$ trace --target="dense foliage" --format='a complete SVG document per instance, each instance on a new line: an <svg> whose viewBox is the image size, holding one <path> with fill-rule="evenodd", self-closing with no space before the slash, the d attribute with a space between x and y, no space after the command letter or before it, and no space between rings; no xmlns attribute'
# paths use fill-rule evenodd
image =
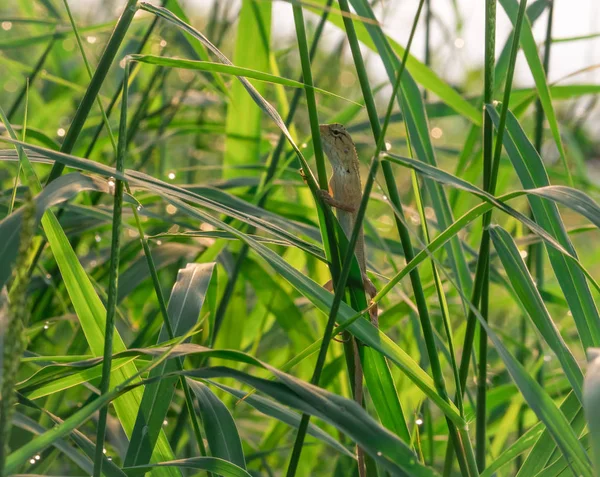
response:
<svg viewBox="0 0 600 477"><path fill-rule="evenodd" d="M413 27L400 45L381 27L397 2L315 0L282 6L267 0L214 1L198 12L180 0L85 2L11 0L0 5L0 184L0 336L1 340L0 475L206 475L358 475L356 445L365 451L367 475L594 476L594 445L598 446L598 364L585 364L600 346L597 270L598 187L591 176L596 148L588 123L600 85L546 81L552 49L553 0L485 0L484 66L467 73L463 85L450 84L429 39L439 25L434 1L412 1ZM328 168L319 139L319 123L343 123L356 142L365 190L357 221L365 230L369 276L378 288L379 330L370 321L359 269L332 210L317 192L327 186ZM517 56L522 55L535 86L523 89L513 78ZM496 17L507 14L513 28L507 39L496 34ZM352 382L363 368L365 400L354 402ZM425 55L411 50L415 35L425 35ZM445 33L459 47L460 26L458 22ZM534 24L544 25L545 38L533 37ZM276 26L287 23L293 31L283 38ZM354 360L353 339L359 344L361 366ZM322 286L332 278L335 294ZM593 36L560 41L589 41Z"/></svg>

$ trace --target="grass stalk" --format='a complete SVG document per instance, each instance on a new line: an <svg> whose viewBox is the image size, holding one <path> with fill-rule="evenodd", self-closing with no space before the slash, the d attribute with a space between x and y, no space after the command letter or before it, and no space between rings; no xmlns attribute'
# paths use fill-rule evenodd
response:
<svg viewBox="0 0 600 477"><path fill-rule="evenodd" d="M512 85L517 54L519 49L520 34L525 12L526 0L521 0L512 43L501 114L493 156L491 154L491 132L485 132L487 122L491 125L491 118L485 113L484 120L484 143L488 149L483 156L488 158L484 162L484 186L491 195L495 193L499 165L502 148L502 143ZM471 302L474 307L478 307L483 296L489 296L486 287L489 261L490 245L490 239L488 227L491 221L491 211L484 214L482 221L483 233L480 245L476 268L476 272ZM476 318L475 314L471 308L468 316L462 356L459 370L461 385L460 393L464 394L475 332ZM479 363L477 426L479 430L480 423L485 420L485 404L480 403L485 391L480 389L485 383L480 383L483 372L487 367L487 360L484 367ZM477 431L478 464L485 466L485 429ZM492 30L492 14L495 22L495 0L488 0L486 12L486 32ZM486 71L489 67L488 63L494 60L494 50L490 49L486 56ZM483 311L487 311L488 304L479 307ZM487 79L486 84L486 92L492 79ZM480 340L480 352L482 351L481 346L484 336ZM486 351L487 337L484 347Z"/></svg>
<svg viewBox="0 0 600 477"><path fill-rule="evenodd" d="M3 342L2 351L2 373L0 377L0 477L4 477L6 457L9 451L10 435L12 424L12 417L14 413L16 401L15 396L15 387L22 355L26 349L27 339L25 332L29 316L27 305L27 290L29 283L27 272L27 264L30 246L35 235L35 204L28 190L25 200L19 247L15 269L15 285L11 290L10 295L4 294L0 298L0 307L6 311L6 323L2 323L4 335L1 337Z"/></svg>
<svg viewBox="0 0 600 477"><path fill-rule="evenodd" d="M137 10L137 0L128 0L126 5L109 40L101 57L96 70L85 94L78 107L72 122L66 134L63 142L60 151L67 154L71 153L80 134L94 102L98 96L100 89L119 50L121 44L127 32ZM47 180L48 184L61 175L65 165L55 161Z"/></svg>
<svg viewBox="0 0 600 477"><path fill-rule="evenodd" d="M14 180L12 193L8 209L7 216L12 214L16 198L19 181L21 174L22 170L21 157L22 151L19 151L19 161L17 167L17 173ZM26 83L26 101L25 106L23 123L22 130L22 141L25 142L26 140L27 127L28 109L28 101L29 81L27 78ZM10 117L8 117L8 121L10 121Z"/></svg>
<svg viewBox="0 0 600 477"><path fill-rule="evenodd" d="M170 339L174 338L173 330L167 312L167 308L152 257L136 207L131 204L131 209L135 219L144 253L151 275L166 330ZM127 62L124 74L121 83L122 100L121 121L126 123L119 136L119 140L124 142L121 146L123 153L127 150L137 127L142 113L146 111L147 102L142 101L137 110L129 129L126 124L127 118L127 107L122 103L127 103L131 63ZM196 439L201 455L206 455L206 450L193 404L193 399L185 378L181 376L180 380ZM67 2L65 0L65 6L88 74L93 77L91 69L82 45L81 39ZM115 140L108 120L108 116L98 96L98 105L102 114L102 124L106 127L111 143L115 147ZM156 24L154 20L147 32L139 47L140 51L144 46ZM179 370L183 370L183 361L177 358L176 362ZM93 198L92 204L97 203L102 194L96 194ZM113 97L115 101L119 96L117 91ZM118 169L119 153L117 153L117 171ZM122 133L126 133L124 138L120 138ZM129 185L125 185L130 195ZM89 147L93 147L93 141ZM154 84L151 79L150 85Z"/></svg>
<svg viewBox="0 0 600 477"><path fill-rule="evenodd" d="M421 323L436 388L443 399L449 402L450 400L447 393L435 342L432 325L418 268L410 271L410 278ZM352 20L348 15L350 11L347 0L339 0L340 9L346 13L343 20L346 31L369 118L373 135L377 143L384 140L381 136L382 130L378 120L378 116L355 29ZM402 204L391 165L388 161L383 161L382 168L391 205L398 211L399 216L395 216L395 222L407 263L415 256L409 231L402 219L404 217ZM453 442L460 450L458 454L460 463L464 473L468 475L476 473L474 458L469 444L465 443L454 423L446 419ZM417 20L423 6L423 0L419 4L417 15ZM407 58L406 51L404 59L401 65L405 64Z"/></svg>
<svg viewBox="0 0 600 477"><path fill-rule="evenodd" d="M25 98L29 87L33 84L39 73L43 68L50 53L56 41L56 36L53 36L49 42L46 48L34 66L14 101L7 113L8 120L12 121L22 102Z"/></svg>
<svg viewBox="0 0 600 477"><path fill-rule="evenodd" d="M79 49L87 72L91 79L93 77L92 71L83 47L80 35L67 0L63 0L64 5ZM118 158L117 148L107 115L99 95L96 95L96 101L99 109L100 109L103 121L102 122L108 130L109 136L113 149Z"/></svg>
<svg viewBox="0 0 600 477"><path fill-rule="evenodd" d="M544 248L542 243L535 243L528 246L527 266L530 272L535 279L538 290L542 290L544 282ZM550 0L547 8L548 13L544 46L543 66L545 74L548 77L549 66L550 62L550 54L552 43L552 30L554 6L554 1ZM542 102L538 98L535 104L534 146L540 155L541 153L544 131L544 114ZM524 346L527 341L527 316L521 316L522 321L520 329L520 341ZM517 427L517 436L519 437L523 434L525 426L524 420L525 408L524 406L519 413ZM543 380L543 367L541 367L538 374L538 380ZM516 460L517 470L522 462L520 455ZM526 355L524 352L521 362L525 363Z"/></svg>
<svg viewBox="0 0 600 477"><path fill-rule="evenodd" d="M301 5L292 5L296 35L301 62L303 82L308 86L305 90L312 139L317 170L318 186L324 190L328 190L328 183L323 152L321 145L318 114L314 90L310 56L308 51L303 12ZM323 228L321 228L324 247L327 255L330 260L330 268L335 290L339 288L339 252L335 239L335 234L333 216L330 208L319 200ZM299 462L310 418L309 414L303 414L296 437L286 475L290 477L295 476ZM320 351L316 367L311 379L312 384L318 385L319 380L326 353L327 333L331 334L333 328L328 319L321 349L325 348L325 354ZM350 374L354 375L356 363L354 363L354 369L350 369ZM348 358L348 347L344 347Z"/></svg>
<svg viewBox="0 0 600 477"><path fill-rule="evenodd" d="M137 10L137 0L128 0L123 12L115 27L99 61L98 66L79 105L59 151L67 154L71 153L81 132L94 103L99 94L102 85L106 77ZM42 240L33 254L33 259L29 268L29 275L33 272L41 255L46 242ZM63 164L55 162L47 178L46 185L61 175L64 168ZM104 119L108 118L104 114Z"/></svg>
<svg viewBox="0 0 600 477"><path fill-rule="evenodd" d="M211 345L215 343L216 338L235 288L242 266L249 252L248 244L244 244L239 252L231 274L219 303L215 317L215 325L211 337ZM255 199L258 206L262 208L267 202L270 190L269 186L275 176L286 142L285 134L281 133L273 153L270 158L267 170L261 178L261 181L255 193ZM320 39L329 14L328 8L334 0L328 0L326 8L322 15L315 31L309 54L309 60L312 61L317 52ZM293 96L285 122L287 128L291 125L297 110L298 105L303 93L303 89L296 89ZM303 76L301 75L298 81L303 82ZM249 228L249 233L253 233L253 229Z"/></svg>
<svg viewBox="0 0 600 477"><path fill-rule="evenodd" d="M100 391L101 395L107 394L110 388L110 377L112 362L113 341L115 322L115 318L118 296L118 281L123 199L124 183L118 179L114 179L114 200L112 226L112 233L108 293L106 310L107 314ZM127 87L129 71L129 64L126 64L124 71L123 94L123 99L121 103L121 113L116 161L116 170L123 174L127 145L126 141L127 105ZM100 477L102 470L104 442L108 409L108 404L100 408L97 429L96 445L94 461L94 477Z"/></svg>
<svg viewBox="0 0 600 477"><path fill-rule="evenodd" d="M485 468L486 454L486 444L487 408L486 403L487 391L487 335L481 326L479 338L479 357L477 379L476 420L476 455L478 468L480 472ZM485 35L484 104L490 103L493 99L494 90L496 19L496 0L487 0L485 10ZM484 113L483 142L483 187L485 191L490 192L493 163L493 124L488 114ZM482 240L488 242L486 247L487 257L478 257L486 262L482 275L482 291L480 312L487 322L489 307L489 234L484 233ZM491 219L491 212L483 216L484 227L488 225Z"/></svg>
<svg viewBox="0 0 600 477"><path fill-rule="evenodd" d="M154 16L151 24L146 31L135 53L140 54L143 50L155 29L158 22L158 17ZM92 139L86 150L84 157L89 158L99 138L104 126L102 121L97 127L92 135ZM109 117L123 90L123 84L124 78L122 78L118 88L113 95L109 104L106 109L106 116ZM163 7L165 2L163 1Z"/></svg>

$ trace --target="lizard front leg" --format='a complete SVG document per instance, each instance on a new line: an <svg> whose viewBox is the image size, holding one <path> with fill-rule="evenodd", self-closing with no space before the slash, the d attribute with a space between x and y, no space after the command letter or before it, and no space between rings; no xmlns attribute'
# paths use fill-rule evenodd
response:
<svg viewBox="0 0 600 477"><path fill-rule="evenodd" d="M319 193L324 202L325 202L331 206L344 211L352 213L356 212L357 208L353 205L345 203L333 197L328 191L320 189Z"/></svg>

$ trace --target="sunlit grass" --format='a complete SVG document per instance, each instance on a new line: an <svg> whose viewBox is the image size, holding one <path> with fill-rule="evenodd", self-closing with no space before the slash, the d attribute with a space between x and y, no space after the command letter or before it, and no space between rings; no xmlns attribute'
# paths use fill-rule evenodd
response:
<svg viewBox="0 0 600 477"><path fill-rule="evenodd" d="M450 84L434 49L423 57L411 40L436 28L435 1L413 2L413 27L406 45L393 40L383 11L366 0L322 0L278 8L269 1L214 2L200 14L175 0L154 4L129 0L112 10L96 5L70 12L63 2L13 2L0 8L0 122L0 182L0 316L3 358L0 416L0 475L141 475L358 475L356 445L365 451L367 476L500 475L593 475L598 428L594 423L597 381L594 371L586 378L585 353L600 346L596 230L600 223L598 188L585 170L595 146L584 120L569 113L581 98L600 92L597 84L547 83L552 47L552 1L486 0L484 66L465 75L465 85ZM317 189L326 188L328 172L319 137L319 123L343 122L356 142L365 189L353 235L348 241ZM365 228L369 275L377 287L380 330L371 324L352 251L360 225ZM353 402L354 357L350 337L358 339L365 380L365 402ZM520 51L536 88L525 88L513 79ZM516 28L506 40L496 33L497 17L505 13ZM293 35L282 39L274 25L284 20L294 27ZM541 44L532 32L535 23L545 27ZM322 288L331 278L337 286L335 295ZM377 76L373 63L383 64L383 76ZM588 41L591 35L559 41Z"/></svg>

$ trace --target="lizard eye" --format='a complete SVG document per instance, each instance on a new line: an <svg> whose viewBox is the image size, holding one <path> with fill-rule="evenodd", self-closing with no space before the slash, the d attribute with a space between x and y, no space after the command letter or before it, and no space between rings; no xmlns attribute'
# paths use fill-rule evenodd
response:
<svg viewBox="0 0 600 477"><path fill-rule="evenodd" d="M343 135L343 133L342 131L338 129L333 129L332 127L331 132L334 137L339 137Z"/></svg>

